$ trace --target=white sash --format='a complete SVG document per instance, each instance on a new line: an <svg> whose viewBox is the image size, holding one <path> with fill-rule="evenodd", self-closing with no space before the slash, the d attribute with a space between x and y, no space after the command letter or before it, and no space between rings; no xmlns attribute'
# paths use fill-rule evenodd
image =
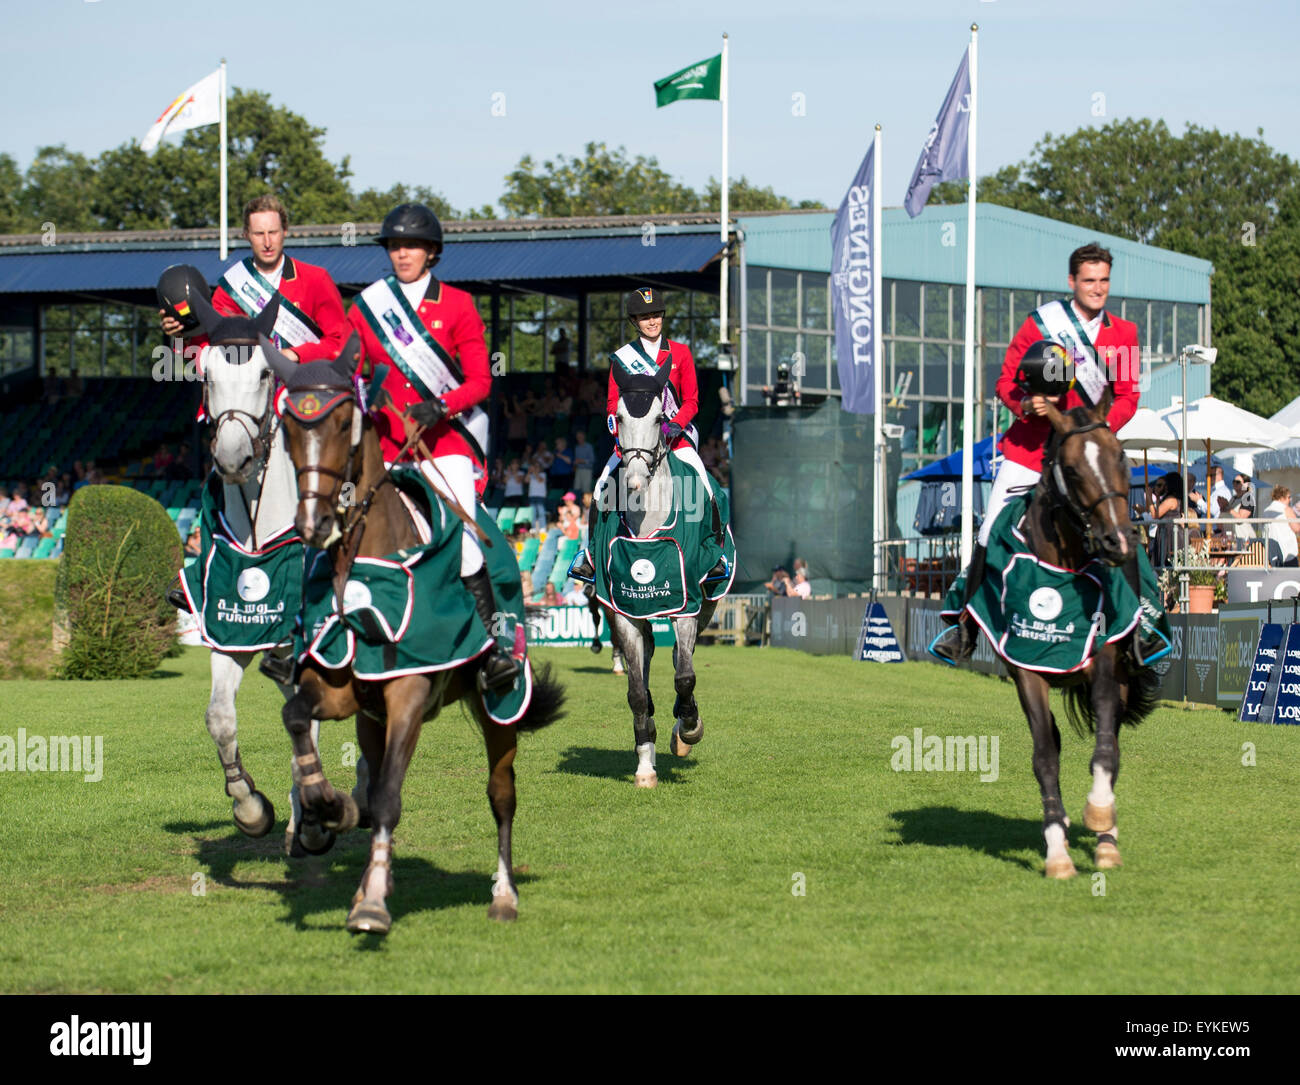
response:
<svg viewBox="0 0 1300 1085"><path fill-rule="evenodd" d="M422 398L428 400L441 397L448 391L460 387L464 376L442 346L431 336L407 301L395 277L390 275L373 283L358 295L356 304L388 355L413 384ZM488 446L489 421L487 414L477 405L448 421L450 425L477 446L478 457L484 460Z"/></svg>
<svg viewBox="0 0 1300 1085"><path fill-rule="evenodd" d="M257 271L252 257L230 266L218 283L251 318L258 315L278 292L280 299L280 305L273 332L273 338L280 341L276 345L296 346L320 342L320 330L311 319L291 302Z"/></svg>
<svg viewBox="0 0 1300 1085"><path fill-rule="evenodd" d="M630 374L655 376L659 374L660 366L652 360L638 342L634 340L620 348L611 355L612 360ZM681 408L670 383L665 383L662 401L665 419L673 420ZM661 349L670 353L670 367L671 359L669 340L663 340L663 345ZM689 429L694 433L694 426Z"/></svg>
<svg viewBox="0 0 1300 1085"><path fill-rule="evenodd" d="M1068 301L1058 299L1047 303L1033 312L1032 317L1046 338L1056 342L1069 351L1075 363L1075 386L1093 407L1099 403L1106 388L1107 378L1097 362L1096 350Z"/></svg>

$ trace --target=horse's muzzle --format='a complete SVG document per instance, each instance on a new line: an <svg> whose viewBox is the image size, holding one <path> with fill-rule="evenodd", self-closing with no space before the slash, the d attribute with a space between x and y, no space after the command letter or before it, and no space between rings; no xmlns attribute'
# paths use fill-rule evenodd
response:
<svg viewBox="0 0 1300 1085"><path fill-rule="evenodd" d="M1132 558L1138 545L1138 537L1135 529L1131 524L1124 527L1101 535L1099 542L1102 558L1108 564L1114 566L1122 565Z"/></svg>

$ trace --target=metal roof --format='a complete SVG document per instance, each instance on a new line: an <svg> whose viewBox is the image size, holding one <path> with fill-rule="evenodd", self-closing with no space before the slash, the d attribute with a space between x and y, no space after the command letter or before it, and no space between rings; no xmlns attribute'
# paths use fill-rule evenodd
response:
<svg viewBox="0 0 1300 1085"><path fill-rule="evenodd" d="M1068 253L1093 240L1113 251L1112 292L1118 297L1201 303L1210 301L1211 262L993 204L977 203L976 283L981 287L1065 291ZM967 210L962 206L926 206L918 217L911 220L902 208L882 208L882 274L883 278L963 285L965 278ZM749 265L829 273L831 256L830 234L833 212L752 217L740 212L735 217L744 232L746 261Z"/></svg>
<svg viewBox="0 0 1300 1085"><path fill-rule="evenodd" d="M504 240L461 240L447 245L436 274L451 283L585 278L636 277L698 272L720 255L722 245L715 228L677 229L667 225L651 234L632 227L613 236L557 236ZM127 248L122 245L83 242L35 251L0 251L0 294L64 293L153 289L162 268L175 263L193 263L213 284L224 269L213 243L195 247L160 244ZM289 254L326 268L339 285L364 286L391 270L382 248L370 243L342 245L335 234L331 244L298 245L295 241L286 248ZM232 249L230 261L246 254L246 247Z"/></svg>

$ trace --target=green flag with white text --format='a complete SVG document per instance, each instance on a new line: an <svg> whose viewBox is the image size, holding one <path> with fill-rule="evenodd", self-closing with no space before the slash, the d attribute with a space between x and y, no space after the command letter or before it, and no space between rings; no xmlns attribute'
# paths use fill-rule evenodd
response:
<svg viewBox="0 0 1300 1085"><path fill-rule="evenodd" d="M722 58L719 54L688 67L660 80L655 83L656 103L658 108L682 99L721 100L721 80Z"/></svg>

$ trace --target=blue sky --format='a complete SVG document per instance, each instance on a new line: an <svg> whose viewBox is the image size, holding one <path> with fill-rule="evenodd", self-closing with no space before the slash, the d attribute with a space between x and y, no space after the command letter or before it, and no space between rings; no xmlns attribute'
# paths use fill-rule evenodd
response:
<svg viewBox="0 0 1300 1085"><path fill-rule="evenodd" d="M520 156L576 155L590 139L653 157L678 179L699 188L720 172L720 116L716 102L683 102L655 110L652 83L719 50L723 30L731 35L731 171L790 196L838 204L877 123L883 124L885 204L900 205L920 148L969 38L969 23L979 22L979 174L1024 159L1044 132L1063 133L1129 116L1163 118L1176 133L1187 122L1250 135L1261 126L1271 147L1300 159L1300 78L1292 54L1300 33L1300 4L1097 0L1083 6L1034 0L901 0L897 3L747 0L743 5L659 0L644 4L426 3L391 0L369 5L339 0L241 5L152 0L53 0L20 6L8 0L0 46L0 148L27 165L37 145L62 143L91 155L143 134L172 97L227 59L231 85L259 89L329 132L324 147L332 161L349 154L356 188L427 183L460 207L495 201Z"/></svg>

